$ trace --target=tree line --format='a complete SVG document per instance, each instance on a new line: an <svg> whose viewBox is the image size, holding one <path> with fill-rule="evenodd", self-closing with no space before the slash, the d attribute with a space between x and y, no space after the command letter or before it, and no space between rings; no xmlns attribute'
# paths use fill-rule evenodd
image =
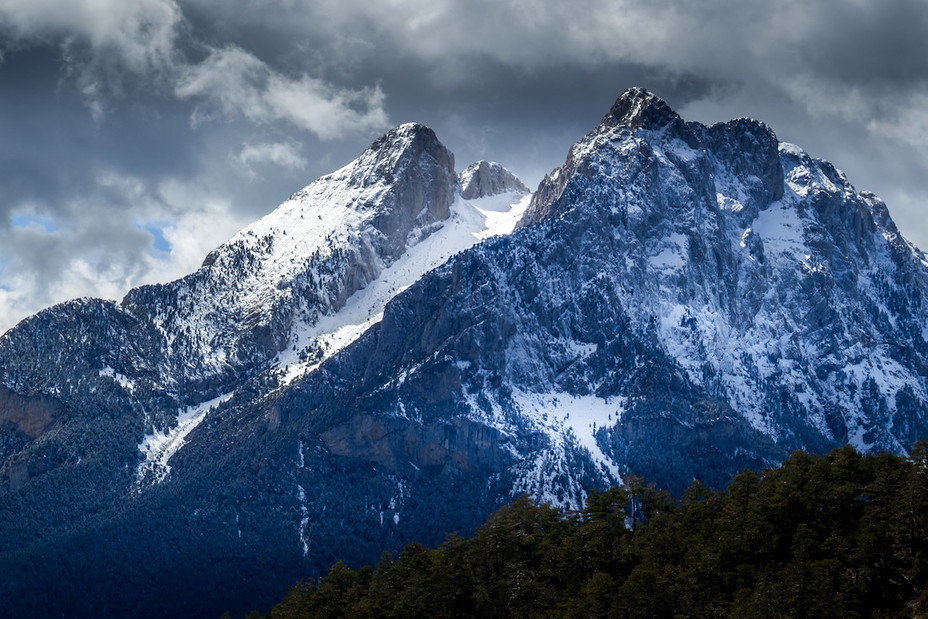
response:
<svg viewBox="0 0 928 619"><path fill-rule="evenodd" d="M696 480L679 500L634 476L622 487L588 493L584 510L566 513L523 496L493 513L469 540L452 534L437 549L411 543L397 557L385 552L376 566L354 570L339 561L323 577L298 584L268 613L267 618L318 617L665 617L684 616L807 617L925 616L928 610L928 441L922 440L906 458L884 453L863 455L848 446L818 457L798 450L778 468L737 474L725 491L711 491Z"/></svg>

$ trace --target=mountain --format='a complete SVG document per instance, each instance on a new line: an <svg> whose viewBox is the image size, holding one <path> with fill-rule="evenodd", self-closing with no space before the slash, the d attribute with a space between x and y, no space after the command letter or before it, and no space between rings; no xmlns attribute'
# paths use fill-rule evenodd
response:
<svg viewBox="0 0 928 619"><path fill-rule="evenodd" d="M747 118L709 126L686 122L653 93L635 88L624 92L598 126L571 148L564 164L545 177L534 194L500 165L480 161L456 176L453 157L428 127L404 124L381 137L352 164L311 184L209 255L200 270L176 282L132 290L121 303L81 298L26 319L0 338L0 574L0 605L12 616L63 614L190 616L268 605L284 593L278 587L323 570L340 558L357 565L412 540L439 544L446 531L471 531L497 506L524 492L563 508L578 508L588 488L618 484L630 472L678 493L696 478L717 489L741 469L774 466L795 448L821 452L840 445L902 453L928 430L928 261L900 235L879 198L857 190L831 165L778 140L767 125ZM51 581L65 584L53 599L42 592Z"/></svg>

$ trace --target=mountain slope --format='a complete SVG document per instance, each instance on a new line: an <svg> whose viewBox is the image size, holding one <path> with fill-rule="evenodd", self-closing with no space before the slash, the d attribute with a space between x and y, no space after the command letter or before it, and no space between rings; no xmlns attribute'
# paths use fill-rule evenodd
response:
<svg viewBox="0 0 928 619"><path fill-rule="evenodd" d="M31 616L60 613L193 615L222 612L208 605L226 594L192 601L189 586L205 559L256 580L230 599L247 611L252 601L266 595L259 573L282 530L279 523L299 508L292 493L250 506L255 478L237 479L242 453L227 467L214 468L238 436L247 460L255 456L260 435L234 428L213 444L203 444L201 436L216 424L231 419L242 406L280 390L346 345L379 319L388 300L431 268L487 237L511 231L531 197L518 185L468 200L462 199L451 155L427 127L403 124L376 141L358 160L298 192L272 213L212 252L198 271L179 281L132 290L121 304L86 298L57 306L28 319L0 338L0 553L5 573L19 575L5 582L4 608L14 615ZM295 551L272 561L298 575L314 564ZM48 600L35 588L50 577L70 583L62 597ZM221 492L209 524L190 517L205 510L188 504ZM127 575L148 580L150 588L126 590L114 585ZM205 464L210 471L199 478L184 475L188 463ZM226 518L234 518L237 535L227 538ZM148 563L147 555L162 556L162 563ZM286 547L299 550L285 534Z"/></svg>

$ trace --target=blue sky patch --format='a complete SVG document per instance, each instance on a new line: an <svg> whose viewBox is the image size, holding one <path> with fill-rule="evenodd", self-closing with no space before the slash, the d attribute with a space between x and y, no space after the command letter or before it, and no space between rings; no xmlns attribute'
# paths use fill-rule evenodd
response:
<svg viewBox="0 0 928 619"><path fill-rule="evenodd" d="M33 215L19 214L14 214L11 218L11 223L14 228L26 229L28 228L35 229L39 229L48 234L52 234L56 232L56 227L54 223L51 219Z"/></svg>
<svg viewBox="0 0 928 619"><path fill-rule="evenodd" d="M153 249L159 252L168 253L171 251L171 245L164 236L163 230L168 224L167 222L155 221L137 225L137 227L150 233L153 237Z"/></svg>

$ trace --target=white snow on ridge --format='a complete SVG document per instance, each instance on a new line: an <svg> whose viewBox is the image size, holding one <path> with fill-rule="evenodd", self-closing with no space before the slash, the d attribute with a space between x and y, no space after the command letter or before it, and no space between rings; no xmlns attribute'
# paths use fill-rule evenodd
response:
<svg viewBox="0 0 928 619"><path fill-rule="evenodd" d="M146 435L138 447L139 451L145 456L145 461L139 464L137 471L137 483L141 484L150 476L153 483L159 483L165 480L170 473L169 459L186 443L186 438L205 418L208 413L224 402L230 399L233 394L229 393L202 403L178 415L176 425L165 432L157 430L152 434Z"/></svg>
<svg viewBox="0 0 928 619"><path fill-rule="evenodd" d="M452 256L488 238L511 233L527 207L532 195L511 192L485 198L466 200L458 196L451 208L451 215L438 230L410 247L400 258L380 273L379 277L351 296L338 312L320 318L315 324L298 326L292 331L290 345L280 354L278 367L282 369L282 381L288 383L310 371L355 340L369 328L381 320L387 302L421 278L425 273L441 265ZM299 349L314 340L322 346L324 352L312 361L302 362L299 358Z"/></svg>
<svg viewBox="0 0 928 619"><path fill-rule="evenodd" d="M364 250L380 234L373 226L379 207L392 189L392 181L386 176L377 176L374 171L392 164L376 161L385 151L368 149L360 158L342 168L307 185L266 216L242 230L210 254L198 278L177 282L177 294L184 310L177 317L159 316L154 320L172 346L178 333L189 334L180 341L187 354L198 360L205 373L221 373L228 363L228 353L235 348L234 339L242 323L259 321L276 307L298 305L292 285L315 281L321 289L333 282L324 281L333 275L318 271L336 261L332 258L343 250ZM411 125L397 128L394 145L385 150L387 155L398 158L405 152L405 145L414 137ZM331 302L339 295L338 290L329 290Z"/></svg>

